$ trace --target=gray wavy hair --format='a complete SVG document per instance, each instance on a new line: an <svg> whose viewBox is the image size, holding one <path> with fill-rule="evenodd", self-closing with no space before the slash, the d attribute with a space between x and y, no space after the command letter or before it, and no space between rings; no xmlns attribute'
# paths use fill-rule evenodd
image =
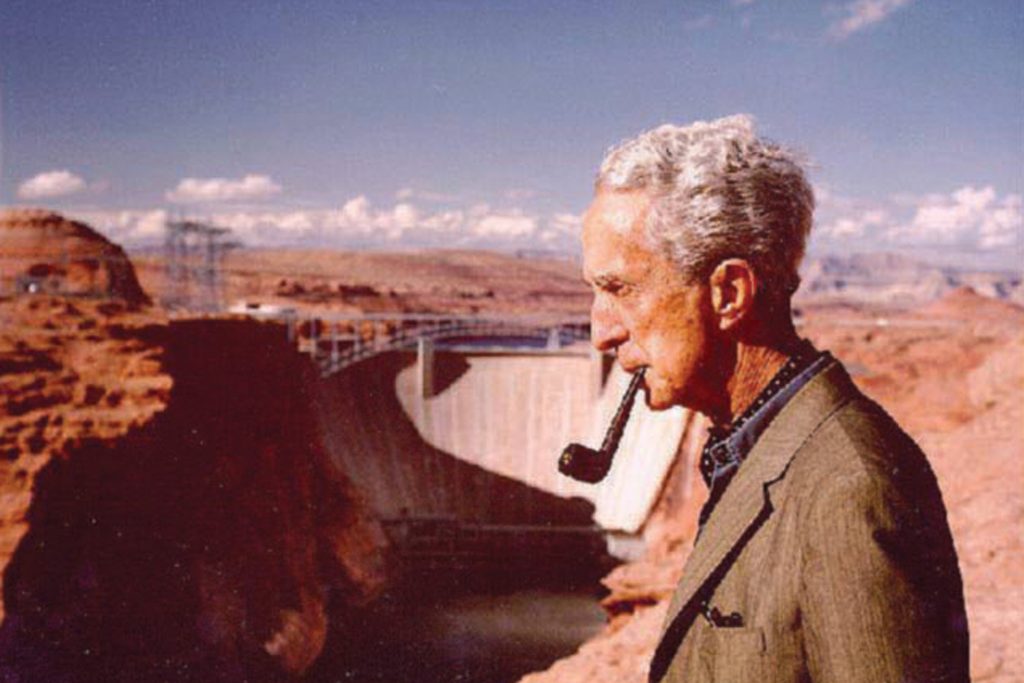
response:
<svg viewBox="0 0 1024 683"><path fill-rule="evenodd" d="M770 309L786 304L799 285L798 271L812 223L814 196L798 157L781 146L756 136L754 119L747 115L736 115L708 122L699 121L687 126L663 125L621 143L606 154L595 182L597 189L647 191L652 201L645 228L652 246L663 249L690 282L705 279L723 259L741 257L750 263L763 288L760 293Z"/></svg>

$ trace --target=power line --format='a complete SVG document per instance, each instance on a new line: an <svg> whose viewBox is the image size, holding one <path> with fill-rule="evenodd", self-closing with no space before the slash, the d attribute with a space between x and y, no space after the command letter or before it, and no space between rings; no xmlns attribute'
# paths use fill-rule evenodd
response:
<svg viewBox="0 0 1024 683"><path fill-rule="evenodd" d="M182 219L165 221L165 273L166 279L164 303L168 308L185 308L213 313L222 309L221 289L222 277L221 266L224 254L241 246L239 242L226 239L231 230L200 221Z"/></svg>

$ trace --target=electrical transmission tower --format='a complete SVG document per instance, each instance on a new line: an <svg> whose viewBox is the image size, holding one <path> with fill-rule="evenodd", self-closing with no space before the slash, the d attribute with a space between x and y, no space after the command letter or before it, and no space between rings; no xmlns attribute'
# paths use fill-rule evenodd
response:
<svg viewBox="0 0 1024 683"><path fill-rule="evenodd" d="M165 222L165 247L166 281L164 303L167 307L206 312L217 312L223 307L221 262L228 251L243 246L239 242L226 239L231 230L192 220L178 220Z"/></svg>

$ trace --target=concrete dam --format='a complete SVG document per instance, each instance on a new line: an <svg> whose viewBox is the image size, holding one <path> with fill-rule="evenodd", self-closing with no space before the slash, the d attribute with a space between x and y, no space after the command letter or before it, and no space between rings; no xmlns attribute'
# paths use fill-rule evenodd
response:
<svg viewBox="0 0 1024 683"><path fill-rule="evenodd" d="M677 452L688 416L679 410L653 414L638 400L610 476L598 486L578 483L558 473L555 460L571 440L598 445L629 379L618 367L577 340L547 343L543 348L524 346L505 329L503 336L484 336L459 328L457 337L435 333L429 342L398 348L378 344L379 351L329 373L316 385L315 402L326 446L338 468L366 495L369 505L385 526L398 553L417 565L504 564L513 556L526 553L533 559L585 561L609 537L612 551L623 555L646 519ZM338 358L339 343L336 336L324 350ZM354 348L342 342L341 355Z"/></svg>
<svg viewBox="0 0 1024 683"><path fill-rule="evenodd" d="M513 681L571 653L604 624L599 581L619 559L642 552L641 532L678 452L692 417L680 410L652 414L637 400L610 475L598 486L579 483L559 474L555 462L569 441L598 445L630 379L616 365L581 342L522 346L522 337L437 336L427 345L418 340L407 348L384 348L319 379L312 396L324 444L338 470L360 490L386 532L397 568L393 584L369 611L360 628L338 631L327 642L346 642L349 654L329 646L307 678L308 683L336 681L338 670L365 681ZM336 340L324 345L324 353L344 358L346 347Z"/></svg>

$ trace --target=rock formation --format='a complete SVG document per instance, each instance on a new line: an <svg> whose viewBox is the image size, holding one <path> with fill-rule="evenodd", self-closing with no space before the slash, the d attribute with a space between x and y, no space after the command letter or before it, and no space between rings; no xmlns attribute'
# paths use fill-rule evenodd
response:
<svg viewBox="0 0 1024 683"><path fill-rule="evenodd" d="M913 306L939 299L959 287L971 287L988 297L1019 302L1024 294L1021 272L977 271L931 265L903 255L888 253L855 253L844 256L830 255L807 259L802 269L803 284L796 297L798 303L819 302L827 300L901 307Z"/></svg>
<svg viewBox="0 0 1024 683"><path fill-rule="evenodd" d="M131 262L121 247L111 242L85 224L67 219L59 214L42 209L9 209L0 211L0 286L5 294L14 291L29 293L40 292L111 297L120 299L133 306L148 304L149 300L140 285Z"/></svg>
<svg viewBox="0 0 1024 683"><path fill-rule="evenodd" d="M310 368L288 343L282 327L245 320L195 320L170 323L110 302L39 295L0 302L0 385L4 397L0 410L0 529L4 617L0 630L0 679L23 681L285 681L305 672L323 649L330 619L344 618L346 605L358 606L376 594L384 582L386 542L381 529L366 513L358 494L329 462L304 389Z"/></svg>

